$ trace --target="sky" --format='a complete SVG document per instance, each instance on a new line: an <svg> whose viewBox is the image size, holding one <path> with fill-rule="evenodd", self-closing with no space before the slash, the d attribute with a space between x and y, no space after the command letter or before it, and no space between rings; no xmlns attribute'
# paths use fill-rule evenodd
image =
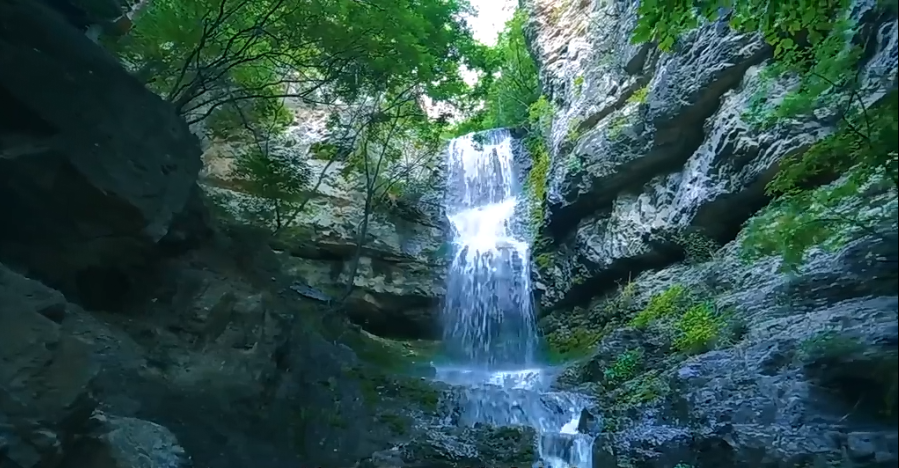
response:
<svg viewBox="0 0 899 468"><path fill-rule="evenodd" d="M494 45L498 34L502 29L504 25L513 15L517 2L514 0L470 0L471 5L477 10L477 15L468 18L469 23L472 28L475 39L487 45Z"/></svg>

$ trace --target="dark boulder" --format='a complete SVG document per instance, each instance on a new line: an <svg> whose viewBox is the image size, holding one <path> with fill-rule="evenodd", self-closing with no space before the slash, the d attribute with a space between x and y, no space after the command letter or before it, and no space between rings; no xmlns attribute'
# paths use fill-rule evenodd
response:
<svg viewBox="0 0 899 468"><path fill-rule="evenodd" d="M193 217L194 203L196 181L201 165L199 143L172 108L128 74L114 58L65 21L61 15L39 2L1 0L0 5L0 120L0 217L0 258L69 293L78 290L77 278L85 272L102 272L109 280L105 288L121 286L120 271L152 257L159 241L170 236L175 220ZM177 238L190 237L184 233L175 233Z"/></svg>

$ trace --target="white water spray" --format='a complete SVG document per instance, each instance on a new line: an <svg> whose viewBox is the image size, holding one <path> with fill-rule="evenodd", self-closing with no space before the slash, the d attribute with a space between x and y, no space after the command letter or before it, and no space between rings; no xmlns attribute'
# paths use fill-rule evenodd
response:
<svg viewBox="0 0 899 468"><path fill-rule="evenodd" d="M592 468L592 438L578 433L577 427L580 413L586 402L582 396L549 390L551 374L538 365L535 358L538 340L530 289L529 246L515 221L520 192L514 173L513 141L509 132L501 129L463 136L450 142L446 209L454 231L454 254L450 270L446 302L443 315L444 341L448 357L453 364L436 370L438 379L464 387L459 403L461 424L485 423L498 426L522 425L534 427L538 432L537 448L544 466L555 468Z"/></svg>

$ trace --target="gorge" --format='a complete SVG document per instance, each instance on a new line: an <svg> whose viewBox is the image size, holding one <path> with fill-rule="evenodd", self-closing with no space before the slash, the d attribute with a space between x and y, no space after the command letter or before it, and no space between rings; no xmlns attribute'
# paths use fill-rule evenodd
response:
<svg viewBox="0 0 899 468"><path fill-rule="evenodd" d="M482 49L470 40L456 2L417 1L157 0L0 0L0 361L0 468L523 468L887 468L899 462L899 432L896 422L899 352L896 156L899 31L895 2L846 1L826 11L787 2L732 2L708 17L669 2L522 0L495 45ZM798 21L788 11L805 13L831 30L817 43L807 23L772 34L767 28ZM461 65L481 70L476 86L454 80ZM451 117L422 103L448 97ZM764 19L771 24L746 25L747 12ZM790 58L793 45L812 57Z"/></svg>

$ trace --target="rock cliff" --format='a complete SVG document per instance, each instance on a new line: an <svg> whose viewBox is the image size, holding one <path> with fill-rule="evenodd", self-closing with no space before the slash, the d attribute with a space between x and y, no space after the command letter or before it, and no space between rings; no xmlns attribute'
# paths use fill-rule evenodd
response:
<svg viewBox="0 0 899 468"><path fill-rule="evenodd" d="M540 66L543 86L555 105L551 146L553 157L549 184L546 235L553 240L553 251L540 262L543 285L547 285L541 300L545 308L585 301L585 291L646 268L668 264L672 258L659 233L697 229L721 243L733 239L745 220L768 202L763 188L775 173L778 160L806 149L833 129L826 121L798 122L761 131L747 121L745 113L759 89L759 74L771 50L757 36L734 33L724 22L702 26L679 41L673 53L660 53L652 44L632 45L630 39L636 20L636 5L628 2L558 2L537 0L525 3L530 12L531 44ZM896 32L893 18L878 18L874 3L860 1L853 10L854 19L873 23L862 40L870 44L860 75L865 82L866 100L874 102L896 87ZM766 89L770 101L783 94L789 83L779 83Z"/></svg>
<svg viewBox="0 0 899 468"><path fill-rule="evenodd" d="M748 121L747 112L762 88L770 101L780 99L792 83L786 80L761 85L761 73L769 64L771 50L758 36L734 33L725 22L703 24L679 40L671 52L662 53L652 44L631 44L637 6L634 2L525 0L530 48L539 65L544 92L554 105L544 231L533 260L543 328L553 352L580 358L566 370L558 385L594 395L599 403L593 412L586 412L581 427L599 435L594 448L594 466L644 467L813 466L841 461L848 466L889 466L899 458L895 420L897 374L891 369L897 358L896 227L894 220L875 232L855 233L857 240L836 252L816 252L798 273L786 274L774 258L751 263L739 260L744 223L770 202L764 190L784 158L801 153L835 129L826 118L788 122L763 131ZM897 87L897 25L895 13L882 13L872 1L854 3L851 16L861 24L856 42L867 45L860 72L865 103L878 102ZM870 204L895 211L894 192Z"/></svg>
<svg viewBox="0 0 899 468"><path fill-rule="evenodd" d="M442 206L443 178L439 166L433 172L425 174L427 191L412 200L398 199L379 204L371 211L358 267L353 280L354 286L346 304L353 320L378 335L406 338L435 338L439 330L435 314L445 293L445 244L448 234L447 221ZM296 110L298 124L287 129L285 144L271 150L286 153L291 159L308 168L316 186L303 194L302 210L296 210L284 229L278 231L271 246L283 254L290 270L314 296L326 300L344 296L356 252L357 236L363 220L366 194L345 170L345 162L316 160L310 153L311 146L328 139L327 131L320 125L328 115L325 111ZM207 193L231 214L239 218L243 216L241 207L254 204L253 196L240 189L230 168L238 149L225 142L213 142L204 153L205 170L202 180ZM443 155L435 155L432 159L441 159Z"/></svg>

